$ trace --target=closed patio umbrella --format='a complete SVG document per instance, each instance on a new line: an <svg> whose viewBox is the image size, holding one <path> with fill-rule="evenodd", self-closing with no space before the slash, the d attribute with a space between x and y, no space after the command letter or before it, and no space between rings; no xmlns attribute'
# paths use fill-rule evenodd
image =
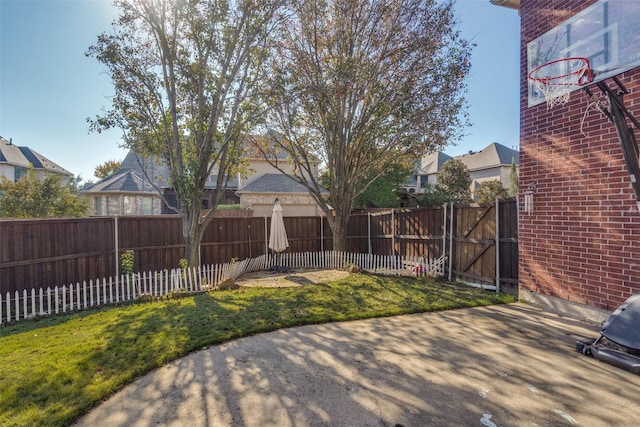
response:
<svg viewBox="0 0 640 427"><path fill-rule="evenodd" d="M285 250L289 247L286 231L283 220L282 208L278 198L276 198L274 204L271 220L270 234L268 247L277 253L279 253ZM282 268L275 267L279 270Z"/></svg>

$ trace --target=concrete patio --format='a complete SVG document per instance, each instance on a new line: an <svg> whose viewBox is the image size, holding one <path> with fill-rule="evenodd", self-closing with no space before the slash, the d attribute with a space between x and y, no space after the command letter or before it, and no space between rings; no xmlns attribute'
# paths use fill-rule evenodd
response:
<svg viewBox="0 0 640 427"><path fill-rule="evenodd" d="M122 390L79 421L78 426L108 425L113 426L399 426L628 426L640 424L640 377L574 352L576 339L598 336L598 327L522 304L466 309L294 328L246 338L209 348L173 362L144 377Z"/></svg>

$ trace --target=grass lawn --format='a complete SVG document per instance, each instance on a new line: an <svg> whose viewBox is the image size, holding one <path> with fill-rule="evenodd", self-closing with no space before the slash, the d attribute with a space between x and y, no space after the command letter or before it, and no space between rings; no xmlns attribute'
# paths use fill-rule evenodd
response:
<svg viewBox="0 0 640 427"><path fill-rule="evenodd" d="M240 337L298 325L350 320L512 302L512 296L421 278L354 274L345 279L328 283L287 288L242 288L237 290L213 292L157 302L142 302L20 322L0 328L0 425L5 426L65 426L125 385L149 371L191 352Z"/></svg>

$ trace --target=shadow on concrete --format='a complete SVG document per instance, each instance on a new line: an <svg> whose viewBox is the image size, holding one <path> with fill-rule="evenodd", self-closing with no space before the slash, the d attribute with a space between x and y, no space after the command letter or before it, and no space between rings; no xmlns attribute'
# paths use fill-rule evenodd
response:
<svg viewBox="0 0 640 427"><path fill-rule="evenodd" d="M240 339L204 350L172 362L129 385L79 421L78 425L140 426L163 425L184 426L456 426L507 426L636 425L640 420L639 377L574 352L575 340L597 334L597 327L520 304L467 309L292 328Z"/></svg>

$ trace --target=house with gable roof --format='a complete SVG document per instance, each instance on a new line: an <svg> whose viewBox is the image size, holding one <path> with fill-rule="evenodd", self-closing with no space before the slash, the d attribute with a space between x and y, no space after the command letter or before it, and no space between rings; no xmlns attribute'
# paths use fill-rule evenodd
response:
<svg viewBox="0 0 640 427"><path fill-rule="evenodd" d="M419 195L424 192L427 185L434 186L437 182L437 178L443 164L450 160L455 159L459 160L467 166L471 180L470 190L473 198L484 182L497 180L509 191L511 185L510 178L512 163L519 165L519 152L498 143L493 143L477 152L471 151L462 155L452 157L441 152L437 152L426 154L420 159L416 168L417 172L403 188L411 194Z"/></svg>
<svg viewBox="0 0 640 427"><path fill-rule="evenodd" d="M471 181L471 194L474 199L483 182L496 180L500 181L505 189L510 190L511 185L510 178L512 163L515 163L517 168L519 164L519 152L500 144L494 142L481 150L476 152L471 152L455 157L466 165L469 170Z"/></svg>
<svg viewBox="0 0 640 427"><path fill-rule="evenodd" d="M131 150L123 160L119 169L111 175L83 189L82 193L91 199L91 213L96 216L117 215L155 215L165 213L160 193L157 188L163 189L166 175L166 166L152 158L147 158L139 156Z"/></svg>
<svg viewBox="0 0 640 427"><path fill-rule="evenodd" d="M117 172L84 189L82 193L91 199L92 214L97 216L108 215L144 215L175 214L173 207L177 207L179 203L169 182L168 170L164 162L155 158L140 156L130 150ZM270 216L275 198L280 198L284 216L313 216L321 214L319 208L304 186L294 181L269 164L262 156L248 145L243 156L247 163L247 173L229 179L220 204L227 205L240 204L244 207L246 215ZM211 206L216 189L217 176L214 172L207 181L202 206L204 210ZM293 163L284 153L278 153L278 161L285 171L292 172L294 168ZM167 201L169 206L162 200L161 193ZM314 171L317 175L317 164Z"/></svg>
<svg viewBox="0 0 640 427"><path fill-rule="evenodd" d="M417 173L411 177L406 188L409 193L414 194L419 194L423 193L428 185L434 185L437 181L437 176L443 164L447 161L453 158L440 151L426 154L418 161L417 169Z"/></svg>
<svg viewBox="0 0 640 427"><path fill-rule="evenodd" d="M153 156L149 157L140 156L135 151L129 151L122 162L120 168L113 174L84 189L82 193L91 199L91 206L92 214L96 216L129 215L146 215L175 214L179 203L169 182L169 175L167 166L163 161ZM202 206L206 210L211 204L216 186L217 175L211 175L207 181ZM237 186L237 178L231 180L220 204L238 204L239 200L235 193ZM163 201L161 194L167 199L168 205Z"/></svg>
<svg viewBox="0 0 640 427"><path fill-rule="evenodd" d="M250 209L254 212L254 216L271 216L274 201L276 197L280 200L283 210L284 216L316 216L321 215L321 210L306 188L301 184L293 180L280 172L268 173L257 177L236 192L240 195L241 203L245 208Z"/></svg>
<svg viewBox="0 0 640 427"><path fill-rule="evenodd" d="M58 175L62 177L64 183L67 183L74 175L69 171L42 155L27 147L21 147L13 144L12 140L7 140L0 136L0 175L14 182L29 174L31 168L35 176L42 180L49 175Z"/></svg>
<svg viewBox="0 0 640 427"><path fill-rule="evenodd" d="M313 198L305 187L282 173L270 164L258 151L253 144L248 144L244 155L248 163L249 172L245 178L238 176L239 187L236 193L240 197L240 202L245 208L253 211L255 216L270 216L275 198L279 198L283 211L284 216L316 216L321 214L321 210ZM295 169L295 164L284 151L280 151L275 154L279 165L286 173L293 173ZM319 161L315 161L312 166L314 176L317 177L319 172Z"/></svg>

